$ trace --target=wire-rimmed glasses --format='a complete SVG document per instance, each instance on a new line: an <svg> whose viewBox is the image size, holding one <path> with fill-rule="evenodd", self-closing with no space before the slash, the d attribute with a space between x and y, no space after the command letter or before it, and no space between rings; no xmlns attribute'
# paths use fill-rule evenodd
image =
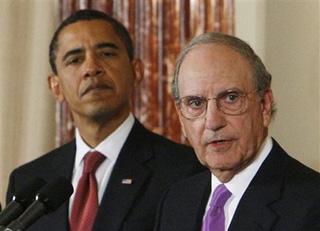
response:
<svg viewBox="0 0 320 231"><path fill-rule="evenodd" d="M241 114L247 110L248 106L248 95L257 92L257 89L246 93L241 91L237 89L229 89L218 94L217 97L207 98L203 96L195 95L185 96L179 99L177 103L182 115L183 116L188 119L194 119L202 117L206 114L208 102L210 100L215 100L217 108L225 114L230 115L237 115Z"/></svg>

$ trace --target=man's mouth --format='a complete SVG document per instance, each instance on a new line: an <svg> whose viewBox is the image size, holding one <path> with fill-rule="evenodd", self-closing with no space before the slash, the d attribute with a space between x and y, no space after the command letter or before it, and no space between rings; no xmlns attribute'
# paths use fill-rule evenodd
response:
<svg viewBox="0 0 320 231"><path fill-rule="evenodd" d="M223 142L227 142L230 140L215 140L210 143L216 144L225 143Z"/></svg>
<svg viewBox="0 0 320 231"><path fill-rule="evenodd" d="M216 148L220 150L220 149L223 150L230 147L232 143L235 140L231 138L226 138L222 139L214 139L206 143L210 146Z"/></svg>
<svg viewBox="0 0 320 231"><path fill-rule="evenodd" d="M110 85L102 83L103 84L93 84L88 86L81 92L80 96L82 97L88 93L92 91L98 91L102 90L102 91L110 89L112 89L112 87Z"/></svg>

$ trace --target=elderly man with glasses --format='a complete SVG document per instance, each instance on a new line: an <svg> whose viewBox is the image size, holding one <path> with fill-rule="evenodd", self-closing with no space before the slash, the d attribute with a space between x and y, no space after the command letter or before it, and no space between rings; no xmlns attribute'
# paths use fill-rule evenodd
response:
<svg viewBox="0 0 320 231"><path fill-rule="evenodd" d="M273 96L271 88L271 77L261 60L247 43L232 36L216 33L207 33L194 38L182 51L177 61L172 87L177 109L183 132L194 149L201 164L207 167L208 171L183 181L174 186L165 194L158 212L157 223L155 230L160 231L245 231L268 230L282 231L287 230L293 231L320 230L320 174L298 162L287 154L274 139L268 135L268 127L272 118L274 110Z"/></svg>

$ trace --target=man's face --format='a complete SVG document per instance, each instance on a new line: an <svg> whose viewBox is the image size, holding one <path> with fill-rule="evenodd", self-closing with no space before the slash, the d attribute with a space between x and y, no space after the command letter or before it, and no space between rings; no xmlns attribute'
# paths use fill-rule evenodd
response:
<svg viewBox="0 0 320 231"><path fill-rule="evenodd" d="M223 45L204 44L195 46L186 56L181 65L178 79L178 83L180 98L187 96L203 96L207 98L214 98L226 91L230 90L234 90L245 93L252 92L246 98L248 105L246 110L240 114L236 115L227 115L218 109L215 99L209 100L206 113L203 117L191 120L184 117L177 106L178 112L183 131L195 151L200 162L211 170L218 178L222 174L226 174L226 176L221 176L222 180L230 180L232 176L249 165L251 161L255 158L260 146L267 134L267 128L270 122L271 116L272 92L268 89L262 98L254 91L255 87L252 77L252 71L249 62L237 52Z"/></svg>
<svg viewBox="0 0 320 231"><path fill-rule="evenodd" d="M127 116L130 110L130 97L133 90L134 82L137 75L137 61L131 61L128 56L127 51L123 43L110 24L101 20L93 20L89 21L79 21L65 27L61 32L58 39L58 47L56 53L56 57L57 75L49 78L50 89L59 101L66 100L71 110L76 121L82 118L89 119L101 119L106 120L112 118L123 118Z"/></svg>

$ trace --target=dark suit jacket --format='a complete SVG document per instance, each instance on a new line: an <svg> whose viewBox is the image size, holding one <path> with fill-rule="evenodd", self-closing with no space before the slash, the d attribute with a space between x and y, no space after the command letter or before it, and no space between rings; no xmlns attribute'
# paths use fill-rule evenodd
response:
<svg viewBox="0 0 320 231"><path fill-rule="evenodd" d="M294 159L288 156L286 152L273 140L274 145L271 152L262 165L254 178L248 187L240 201L228 230L231 231L298 231L320 230L320 174L306 167ZM176 184L165 193L159 208L155 231L200 231L203 217L211 188L211 176L209 170Z"/></svg>
<svg viewBox="0 0 320 231"><path fill-rule="evenodd" d="M181 179L191 175L203 169L197 161L192 149L172 142L147 130L136 120L134 126L127 139L120 153L117 161L115 165L98 211L93 230L97 231L101 230L108 231L144 231L151 230L154 225L156 210L161 197L168 186ZM11 198L14 193L24 181L29 178L40 177L49 182L57 176L64 176L71 180L73 166L75 155L75 141L71 142L41 157L14 170L10 177L7 198L7 203ZM59 231L68 230L68 202L66 202L56 211L41 218L27 230L34 231ZM133 183L129 185L120 183L126 178L133 178Z"/></svg>

